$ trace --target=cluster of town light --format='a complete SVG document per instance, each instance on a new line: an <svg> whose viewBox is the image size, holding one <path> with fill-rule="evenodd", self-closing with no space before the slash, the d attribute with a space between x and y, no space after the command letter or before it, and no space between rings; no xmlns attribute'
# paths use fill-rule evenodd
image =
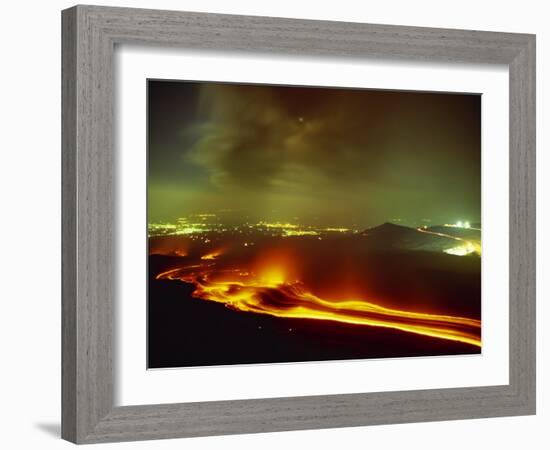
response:
<svg viewBox="0 0 550 450"><path fill-rule="evenodd" d="M470 229L471 227L470 222L466 221L457 221L456 223L452 224L444 224L445 227L459 228Z"/></svg>
<svg viewBox="0 0 550 450"><path fill-rule="evenodd" d="M356 233L360 230L353 230L349 228L339 227L321 227L301 225L295 223L281 222L271 222L261 221L257 223L247 223L237 226L227 227L221 223L216 223L216 214L195 214L188 217L179 218L176 223L148 223L148 233L150 237L157 236L166 236L191 235L192 240L194 235L210 232L224 232L228 231L242 233L247 233L254 229L264 232L268 232L273 236L281 236L285 237L294 236L319 236L325 233Z"/></svg>
<svg viewBox="0 0 550 450"><path fill-rule="evenodd" d="M477 251L477 249L474 243L468 241L464 241L466 242L462 245L448 249L444 250L444 253L457 256L463 256L471 254Z"/></svg>

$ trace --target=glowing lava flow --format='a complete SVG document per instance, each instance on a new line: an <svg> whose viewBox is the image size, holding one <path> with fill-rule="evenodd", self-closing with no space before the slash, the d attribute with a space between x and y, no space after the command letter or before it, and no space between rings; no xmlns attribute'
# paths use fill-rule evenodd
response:
<svg viewBox="0 0 550 450"><path fill-rule="evenodd" d="M392 309L361 300L331 301L319 297L308 291L301 282L286 283L278 277L260 277L251 272L235 269L216 269L214 263L208 264L203 263L174 269L158 274L155 279L178 280L195 285L193 296L200 299L217 302L237 311L250 312L286 318L293 318L327 320L351 324L390 328L432 337L465 343L481 347L480 330L481 324L479 320L467 318Z"/></svg>
<svg viewBox="0 0 550 450"><path fill-rule="evenodd" d="M223 253L220 251L216 251L209 253L201 257L202 260L213 260L220 256Z"/></svg>
<svg viewBox="0 0 550 450"><path fill-rule="evenodd" d="M444 250L445 253L453 255L462 256L470 254L474 252L481 256L481 246L477 243L471 241L447 234L438 232L431 231L423 228L417 228L416 230L422 233L430 234L455 240L461 242L462 244L456 247Z"/></svg>

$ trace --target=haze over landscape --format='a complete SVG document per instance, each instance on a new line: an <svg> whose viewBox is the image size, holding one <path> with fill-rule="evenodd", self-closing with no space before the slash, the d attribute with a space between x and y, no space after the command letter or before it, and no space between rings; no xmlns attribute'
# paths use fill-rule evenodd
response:
<svg viewBox="0 0 550 450"><path fill-rule="evenodd" d="M466 220L480 222L480 177L481 163L480 138L481 112L479 95L462 95L346 89L158 81L149 81L149 171L148 186L150 222L171 221L191 214L228 212L238 223L246 213L254 221L295 221L322 226L371 227L395 219L402 219L409 225L419 225L425 219L437 224Z"/></svg>

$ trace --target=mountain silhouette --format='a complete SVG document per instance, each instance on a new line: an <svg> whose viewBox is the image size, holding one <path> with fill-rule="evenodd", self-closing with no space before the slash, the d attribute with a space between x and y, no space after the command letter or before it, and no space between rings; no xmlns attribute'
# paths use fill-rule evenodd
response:
<svg viewBox="0 0 550 450"><path fill-rule="evenodd" d="M457 246L457 241L451 237L443 236L431 233L429 229L418 229L386 222L378 226L364 230L361 235L367 238L368 246L373 249L390 250L416 250L442 252L444 250Z"/></svg>

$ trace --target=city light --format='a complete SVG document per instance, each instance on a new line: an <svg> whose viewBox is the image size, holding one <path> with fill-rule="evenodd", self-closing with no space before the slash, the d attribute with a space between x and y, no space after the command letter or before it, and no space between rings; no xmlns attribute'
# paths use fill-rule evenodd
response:
<svg viewBox="0 0 550 450"><path fill-rule="evenodd" d="M220 220L216 214L205 213L203 214L194 214L187 217L178 218L175 223L150 223L148 227L148 233L149 237L162 236L175 236L188 235L192 238L196 235L207 233L224 233L228 231L228 228L235 233L243 234L264 233L268 232L273 236L289 237L290 236L318 236L328 234L358 233L358 230L338 226L330 227L325 227L278 221L274 222L262 221L229 227Z"/></svg>
<svg viewBox="0 0 550 450"><path fill-rule="evenodd" d="M457 221L456 223L452 224L447 224L447 223L442 226L446 227L457 228L469 229L473 229L469 221ZM478 229L476 228L476 230L480 230Z"/></svg>
<svg viewBox="0 0 550 450"><path fill-rule="evenodd" d="M463 256L471 254L477 251L477 249L475 245L471 242L467 241L465 241L465 243L459 246L444 250L444 253L457 256Z"/></svg>

